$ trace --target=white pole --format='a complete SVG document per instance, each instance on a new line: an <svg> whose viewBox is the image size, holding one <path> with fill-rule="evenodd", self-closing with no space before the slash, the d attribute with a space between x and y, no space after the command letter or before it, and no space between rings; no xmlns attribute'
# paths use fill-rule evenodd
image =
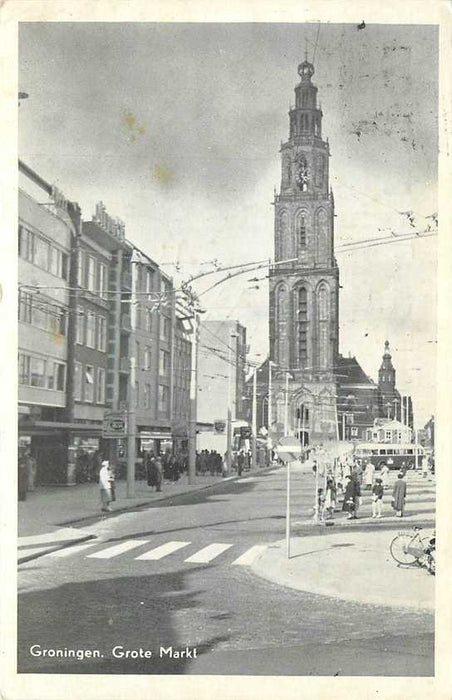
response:
<svg viewBox="0 0 452 700"><path fill-rule="evenodd" d="M318 522L319 518L318 505L318 495L319 473L319 459L317 459L316 462L315 483L315 496L314 517L314 522Z"/></svg>
<svg viewBox="0 0 452 700"><path fill-rule="evenodd" d="M289 374L287 371L286 375L285 388L285 403L284 424L284 436L288 436L288 404L289 382Z"/></svg>
<svg viewBox="0 0 452 700"><path fill-rule="evenodd" d="M418 468L418 451L417 447L418 433L418 429L414 429L414 445L415 465L415 470L419 469Z"/></svg>
<svg viewBox="0 0 452 700"><path fill-rule="evenodd" d="M344 412L342 415L342 440L345 441L346 439L346 417Z"/></svg>
<svg viewBox="0 0 452 700"><path fill-rule="evenodd" d="M286 501L286 544L287 558L290 559L290 467L291 463L290 460L287 463L287 478Z"/></svg>
<svg viewBox="0 0 452 700"><path fill-rule="evenodd" d="M257 466L257 461L256 444L257 422L256 410L257 408L257 366L254 371L253 380L253 386L252 409L252 465L254 470Z"/></svg>
<svg viewBox="0 0 452 700"><path fill-rule="evenodd" d="M268 396L268 433L270 434L271 430L272 420L272 362L269 358L269 373Z"/></svg>
<svg viewBox="0 0 452 700"><path fill-rule="evenodd" d="M228 384L227 407L227 457L226 462L228 475L231 475L232 471L232 413L231 404L232 364L232 349L231 345L232 339L232 334L230 334L228 348Z"/></svg>
<svg viewBox="0 0 452 700"><path fill-rule="evenodd" d="M199 322L198 312L194 309L193 316L193 332L192 337L191 360L190 389L189 420L189 456L188 479L189 484L194 484L196 481L196 434L197 412L197 370L198 348Z"/></svg>

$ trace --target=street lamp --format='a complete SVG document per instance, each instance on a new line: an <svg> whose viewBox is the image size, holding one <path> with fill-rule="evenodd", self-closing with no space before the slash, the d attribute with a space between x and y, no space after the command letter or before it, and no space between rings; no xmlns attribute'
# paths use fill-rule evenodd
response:
<svg viewBox="0 0 452 700"><path fill-rule="evenodd" d="M229 366L228 377L228 395L227 418L227 451L226 460L227 472L230 473L232 468L232 368L233 364L232 359L232 345L231 347L232 338L238 338L238 334L232 330L230 333L230 341L228 345L228 362Z"/></svg>

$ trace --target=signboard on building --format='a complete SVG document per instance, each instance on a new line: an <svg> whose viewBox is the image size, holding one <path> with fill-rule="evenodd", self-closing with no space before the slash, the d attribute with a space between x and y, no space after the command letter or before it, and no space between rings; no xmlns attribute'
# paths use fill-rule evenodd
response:
<svg viewBox="0 0 452 700"><path fill-rule="evenodd" d="M103 438L112 438L123 437L127 435L127 416L125 412L112 412L104 414L103 427Z"/></svg>

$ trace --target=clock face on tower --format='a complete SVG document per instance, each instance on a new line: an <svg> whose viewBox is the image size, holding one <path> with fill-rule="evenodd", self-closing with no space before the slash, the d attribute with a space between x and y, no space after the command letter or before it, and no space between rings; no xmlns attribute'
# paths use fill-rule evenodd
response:
<svg viewBox="0 0 452 700"><path fill-rule="evenodd" d="M296 170L295 178L298 188L302 191L306 191L308 185L309 173L307 163L305 159L301 158L298 162Z"/></svg>

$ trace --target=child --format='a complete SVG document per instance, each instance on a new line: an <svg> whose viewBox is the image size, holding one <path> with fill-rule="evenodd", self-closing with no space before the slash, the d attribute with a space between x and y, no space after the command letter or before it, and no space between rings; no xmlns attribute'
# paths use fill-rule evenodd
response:
<svg viewBox="0 0 452 700"><path fill-rule="evenodd" d="M319 488L318 491L318 513L320 517L320 520L322 521L324 520L325 508L325 496L323 492L323 488Z"/></svg>
<svg viewBox="0 0 452 700"><path fill-rule="evenodd" d="M377 477L375 483L372 488L372 518L381 518L382 516L381 512L382 508L382 501L384 489L383 488L382 479Z"/></svg>
<svg viewBox="0 0 452 700"><path fill-rule="evenodd" d="M327 480L324 506L327 519L331 519L333 517L333 513L336 505L336 488L332 477L328 477Z"/></svg>

